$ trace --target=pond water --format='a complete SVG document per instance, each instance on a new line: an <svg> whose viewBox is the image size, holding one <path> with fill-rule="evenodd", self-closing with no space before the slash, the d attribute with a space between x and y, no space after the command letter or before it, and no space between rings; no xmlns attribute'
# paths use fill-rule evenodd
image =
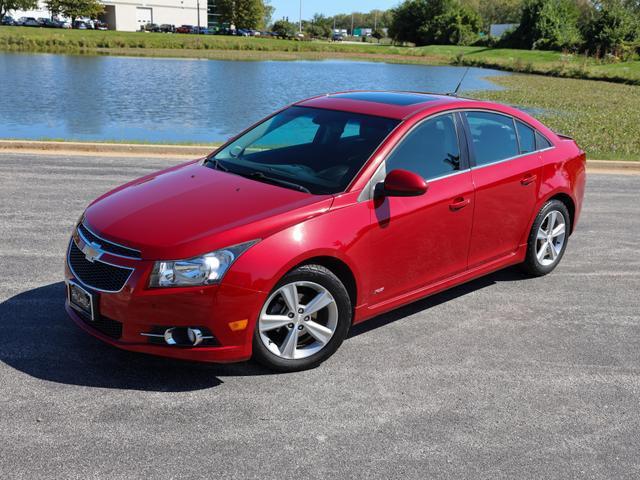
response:
<svg viewBox="0 0 640 480"><path fill-rule="evenodd" d="M3 99L0 103L0 138L41 139L145 141L156 142L211 142L225 140L276 109L294 101L318 94L352 89L397 90L448 92L454 90L464 71L464 67L420 66L350 61L225 61L35 54L0 53L0 82ZM497 89L486 77L507 74L499 71L475 68L469 70L462 90Z"/></svg>

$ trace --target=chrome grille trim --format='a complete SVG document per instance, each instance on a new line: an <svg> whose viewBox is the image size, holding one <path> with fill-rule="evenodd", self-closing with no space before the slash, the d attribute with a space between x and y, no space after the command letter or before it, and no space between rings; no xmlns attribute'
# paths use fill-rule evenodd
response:
<svg viewBox="0 0 640 480"><path fill-rule="evenodd" d="M114 264L96 259L93 263L99 263L120 269L129 271L128 275L124 281L121 288L117 290L111 290L98 288L86 282L75 272L71 263L71 246L73 245L80 250L80 248L77 244L74 238L72 238L67 251L67 265L76 280L83 286L95 291L107 293L118 293L122 291L130 279L134 271L134 268L132 268Z"/></svg>
<svg viewBox="0 0 640 480"><path fill-rule="evenodd" d="M92 243L91 242L82 231L80 227L85 229L93 236L101 242L101 249L113 256L135 260L141 260L141 251L118 243L104 238L97 234L89 227L85 221L82 221L76 229L77 233L88 243ZM125 255L122 253L117 253L108 247L113 246L129 251L133 255Z"/></svg>

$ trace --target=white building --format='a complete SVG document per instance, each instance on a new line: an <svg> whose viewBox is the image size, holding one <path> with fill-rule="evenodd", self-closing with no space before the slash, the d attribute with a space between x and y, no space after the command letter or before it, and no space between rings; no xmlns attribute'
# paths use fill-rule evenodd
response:
<svg viewBox="0 0 640 480"><path fill-rule="evenodd" d="M207 13L208 1L213 4L213 0L152 0L148 2L136 0L118 0L112 1L104 0L105 12L99 17L112 29L126 31L133 31L140 30L142 26L148 23L163 24L169 24L177 26L184 25L198 25L198 6L200 11L199 20L199 26L207 26L208 22ZM40 0L36 10L24 11L12 11L8 13L15 19L22 17L49 18L50 14L42 0Z"/></svg>

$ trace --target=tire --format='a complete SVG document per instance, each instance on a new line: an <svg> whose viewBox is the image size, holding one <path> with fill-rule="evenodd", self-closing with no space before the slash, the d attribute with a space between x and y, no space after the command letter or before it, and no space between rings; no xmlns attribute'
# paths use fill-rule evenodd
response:
<svg viewBox="0 0 640 480"><path fill-rule="evenodd" d="M525 271L532 276L543 276L553 271L560 262L566 249L571 228L571 219L566 205L558 200L549 200L540 210L534 221L528 238L526 259L522 266ZM550 237L548 231L551 218L555 218L553 233ZM563 234L558 233L560 225L564 225Z"/></svg>
<svg viewBox="0 0 640 480"><path fill-rule="evenodd" d="M253 359L271 370L282 372L290 372L304 370L316 367L335 353L346 337L352 321L352 304L347 290L338 277L325 267L318 265L304 265L293 270L284 276L273 289L261 310L253 336Z"/></svg>

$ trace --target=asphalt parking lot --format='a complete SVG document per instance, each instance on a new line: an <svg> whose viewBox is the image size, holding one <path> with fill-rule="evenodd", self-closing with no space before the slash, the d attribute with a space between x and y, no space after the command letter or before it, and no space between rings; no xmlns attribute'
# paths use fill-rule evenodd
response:
<svg viewBox="0 0 640 480"><path fill-rule="evenodd" d="M336 355L315 371L276 375L251 364L223 366L185 363L118 351L85 334L65 317L62 277L66 244L72 227L85 205L99 194L130 179L173 163L169 160L1 154L0 163L0 478L284 478L421 478L489 479L592 478L640 478L640 199L637 176L591 174L582 220L558 269L548 277L528 280L515 269L508 269L393 312L356 327Z"/></svg>

